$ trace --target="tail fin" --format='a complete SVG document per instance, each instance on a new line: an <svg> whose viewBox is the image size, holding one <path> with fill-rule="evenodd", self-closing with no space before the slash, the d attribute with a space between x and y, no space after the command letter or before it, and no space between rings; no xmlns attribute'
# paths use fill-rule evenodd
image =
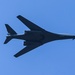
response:
<svg viewBox="0 0 75 75"><path fill-rule="evenodd" d="M4 44L8 43L12 38L11 35L12 35L18 34L7 24L5 24L6 28L8 32L8 35L10 35L10 36L7 36L5 41Z"/></svg>
<svg viewBox="0 0 75 75"><path fill-rule="evenodd" d="M11 35L18 34L7 24L5 24L7 30L9 35Z"/></svg>

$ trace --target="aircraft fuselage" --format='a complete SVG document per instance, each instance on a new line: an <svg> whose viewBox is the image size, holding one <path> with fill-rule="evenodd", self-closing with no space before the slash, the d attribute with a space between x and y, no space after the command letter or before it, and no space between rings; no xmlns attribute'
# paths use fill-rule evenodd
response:
<svg viewBox="0 0 75 75"><path fill-rule="evenodd" d="M45 32L39 31L25 31L25 34L19 35L15 35L9 36L14 39L19 39L33 42L39 42L43 43L50 42L55 40L59 40L70 39L75 39L75 36L69 35L55 34L56 33L53 34L52 32L52 34L46 31Z"/></svg>
<svg viewBox="0 0 75 75"><path fill-rule="evenodd" d="M48 42L59 40L70 39L75 39L75 36L71 35L55 34L57 33L55 33L46 31L46 30L38 26L32 22L28 20L20 15L16 17L18 18L18 19L27 26L30 30L31 31L25 31L25 33L21 35L19 35L15 32L17 31L15 31L7 24L5 24L7 30L9 35L7 37L4 43L5 44L9 42L10 40L15 39L19 39L24 40L24 44L22 44L26 47L24 48L13 56L18 57L36 48Z"/></svg>

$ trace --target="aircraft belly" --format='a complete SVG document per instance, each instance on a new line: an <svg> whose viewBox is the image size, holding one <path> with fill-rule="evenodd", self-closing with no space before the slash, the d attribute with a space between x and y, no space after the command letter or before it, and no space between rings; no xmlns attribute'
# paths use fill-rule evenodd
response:
<svg viewBox="0 0 75 75"><path fill-rule="evenodd" d="M30 34L32 35L27 35L25 36L25 40L37 41L39 41L43 39L43 36L41 35L34 34L36 35L34 35Z"/></svg>

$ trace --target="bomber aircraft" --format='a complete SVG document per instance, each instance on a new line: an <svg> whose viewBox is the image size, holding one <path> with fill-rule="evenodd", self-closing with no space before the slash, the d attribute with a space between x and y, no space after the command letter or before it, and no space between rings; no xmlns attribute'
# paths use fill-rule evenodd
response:
<svg viewBox="0 0 75 75"><path fill-rule="evenodd" d="M75 36L73 35L68 35L60 34L49 32L44 29L33 23L27 19L20 15L18 15L17 18L27 26L30 30L26 31L25 32L24 34L20 35L19 35L7 24L5 24L6 28L8 32L8 36L7 36L5 41L4 44L8 43L11 39L19 39L24 40L24 44L25 48L24 48L13 56L18 57L36 48L48 42L54 41L57 40L71 39L75 39Z"/></svg>

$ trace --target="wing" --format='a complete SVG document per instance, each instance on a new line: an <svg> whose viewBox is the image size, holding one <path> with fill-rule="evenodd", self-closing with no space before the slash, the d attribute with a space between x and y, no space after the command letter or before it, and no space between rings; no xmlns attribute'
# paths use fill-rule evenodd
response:
<svg viewBox="0 0 75 75"><path fill-rule="evenodd" d="M13 56L18 57L32 50L41 45L42 44L38 44L38 43L34 45L31 45L27 46L20 51L16 54Z"/></svg>
<svg viewBox="0 0 75 75"><path fill-rule="evenodd" d="M20 15L16 17L22 22L31 30L35 30L42 31L46 31L44 29L38 26L25 18Z"/></svg>

